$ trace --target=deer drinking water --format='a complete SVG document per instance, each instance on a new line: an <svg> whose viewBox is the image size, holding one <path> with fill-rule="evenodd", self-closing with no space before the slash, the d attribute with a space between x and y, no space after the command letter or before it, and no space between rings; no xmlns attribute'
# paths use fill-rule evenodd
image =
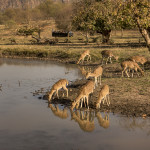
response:
<svg viewBox="0 0 150 150"><path fill-rule="evenodd" d="M89 97L89 96L92 92L93 94L94 86L94 82L90 80L83 86L82 87L79 94L72 104L71 109L73 110L75 106L78 110L79 106L82 108L82 103L87 104L87 108L88 106L89 101L88 103ZM81 107L80 105L81 103Z"/></svg>
<svg viewBox="0 0 150 150"><path fill-rule="evenodd" d="M104 104L105 100L108 106L110 105L109 96L109 86L108 85L104 85L100 91L99 93L98 100L96 102L96 109L100 108L100 106L103 100L103 104Z"/></svg>
<svg viewBox="0 0 150 150"><path fill-rule="evenodd" d="M58 92L62 87L65 91L66 89L67 95L68 98L68 90L66 86L68 85L68 81L65 79L61 79L55 83L52 87L48 97L48 101L50 102L54 93L56 93L56 94L59 99Z"/></svg>

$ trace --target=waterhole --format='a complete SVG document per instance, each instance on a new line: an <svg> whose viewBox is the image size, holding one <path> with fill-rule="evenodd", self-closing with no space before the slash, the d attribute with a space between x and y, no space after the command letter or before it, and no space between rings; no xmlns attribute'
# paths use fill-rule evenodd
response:
<svg viewBox="0 0 150 150"><path fill-rule="evenodd" d="M150 122L149 118L127 117L106 112L87 111L87 110L70 111L69 107L62 104L48 104L48 102L42 98L43 94L47 92L55 82L61 78L65 78L69 80L69 83L73 82L77 79L82 79L82 75L79 69L76 65L69 65L51 62L49 61L22 60L16 59L1 59L0 60L0 150L54 150L120 150L125 150L129 149L142 150L140 149L148 150L150 146Z"/></svg>

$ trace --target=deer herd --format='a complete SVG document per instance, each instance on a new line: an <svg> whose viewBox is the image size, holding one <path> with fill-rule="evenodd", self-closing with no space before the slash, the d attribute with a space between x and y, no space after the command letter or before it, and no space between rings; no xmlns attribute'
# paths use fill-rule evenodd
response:
<svg viewBox="0 0 150 150"><path fill-rule="evenodd" d="M108 50L104 50L101 52L102 58L101 65L97 65L99 66L92 72L91 71L87 73L85 72L87 71L83 70L83 74L84 74L86 79L93 78L94 78L94 82L93 80L86 80L86 82L80 89L80 91L76 98L73 100L72 101L70 109L72 110L75 108L77 111L78 109L84 107L82 106L89 108L89 100L90 96L94 91L96 88L99 89L98 87L103 83L101 83L101 79L103 72L103 68L102 66L104 62L104 59L106 59L105 65L106 64L109 62L112 63L112 58L114 58L117 62L119 57L114 55L112 51ZM122 77L124 77L124 73L128 76L126 77L130 77L130 73L131 71L131 76L132 78L134 74L134 70L136 72L138 76L140 76L138 72L139 71L144 77L144 69L141 69L139 65L139 64L142 65L147 62L147 59L145 57L141 56L133 56L128 60L121 62L122 73ZM110 88L109 90L109 85L103 85L101 89L100 89L98 94L97 97L96 103L93 102L93 104L96 109L100 109L101 104L104 103L102 104L106 103L108 107L110 104L109 94ZM69 84L67 80L66 79L62 79L58 81L52 86L52 87L48 95L48 99L49 103L50 103L55 93L59 99L59 96L58 91L63 88L66 92L67 93L66 95L68 98L68 92L67 85ZM86 51L82 53L78 61L77 60L77 64L83 63L84 61L86 57L88 62L89 61L91 60L90 50L86 50Z"/></svg>

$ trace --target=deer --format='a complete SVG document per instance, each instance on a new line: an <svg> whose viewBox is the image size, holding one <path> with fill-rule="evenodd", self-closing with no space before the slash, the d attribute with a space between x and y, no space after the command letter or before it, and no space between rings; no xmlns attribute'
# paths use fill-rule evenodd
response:
<svg viewBox="0 0 150 150"><path fill-rule="evenodd" d="M87 61L91 60L91 57L90 52L91 51L87 50L83 52L80 57L78 61L77 62L78 65L81 61L83 63L84 60L87 55Z"/></svg>
<svg viewBox="0 0 150 150"><path fill-rule="evenodd" d="M96 102L96 109L100 108L101 103L103 102L104 105L105 100L108 106L110 105L109 94L109 86L108 85L104 85L99 92L99 94L98 98Z"/></svg>
<svg viewBox="0 0 150 150"><path fill-rule="evenodd" d="M82 109L82 104L84 103L89 108L88 104L89 102L88 103L89 97L89 96L92 92L93 94L94 86L94 82L90 80L86 83L86 84L81 87L80 92L76 99L72 102L71 110L72 110L76 107L77 110L80 106ZM81 103L81 107L80 105Z"/></svg>
<svg viewBox="0 0 150 150"><path fill-rule="evenodd" d="M114 55L112 51L108 50L104 50L101 52L102 58L101 64L103 64L104 58L107 58L106 63L107 65L108 59L111 64L112 62L111 58L113 57L117 62L119 57Z"/></svg>
<svg viewBox="0 0 150 150"><path fill-rule="evenodd" d="M80 70L82 75L85 76L86 76L87 73L91 71L91 68L87 66L81 66L83 67L79 66L78 67Z"/></svg>
<svg viewBox="0 0 150 150"><path fill-rule="evenodd" d="M86 78L87 79L90 77L94 77L95 79L95 84L97 87L99 81L100 86L101 84L101 77L103 72L103 68L100 66L98 66L94 71L93 73L89 73L91 72L87 73Z"/></svg>
<svg viewBox="0 0 150 150"><path fill-rule="evenodd" d="M131 61L141 64L143 67L144 70L144 65L147 61L147 59L143 56L132 56L130 59Z"/></svg>
<svg viewBox="0 0 150 150"><path fill-rule="evenodd" d="M136 72L139 77L138 71L137 73L138 69L144 77L144 72L139 66L136 62L130 61L123 61L121 64L122 70L123 68L122 73L122 77L124 77L123 73L125 72L128 78L129 77L130 77L128 73L128 69L129 71L132 70L132 75L131 75L133 79L134 70Z"/></svg>
<svg viewBox="0 0 150 150"><path fill-rule="evenodd" d="M48 100L50 102L52 98L54 93L56 93L57 97L59 98L58 93L59 90L63 88L65 91L66 89L67 95L68 98L68 90L66 86L68 85L68 81L65 79L61 79L55 83L52 87L50 93L49 91Z"/></svg>

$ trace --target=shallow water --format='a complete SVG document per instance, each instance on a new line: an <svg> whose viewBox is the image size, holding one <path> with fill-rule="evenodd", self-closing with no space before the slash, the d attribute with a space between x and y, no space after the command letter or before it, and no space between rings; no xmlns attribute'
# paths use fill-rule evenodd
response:
<svg viewBox="0 0 150 150"><path fill-rule="evenodd" d="M69 80L70 84L74 80L83 78L79 70L76 65L64 65L57 63L39 61L10 59L0 59L0 131L0 150L45 150L49 149L82 150L86 149L103 150L122 150L131 149L142 150L140 149L148 150L150 147L150 119L134 118L128 118L123 116L106 113L85 112L84 110L76 112L72 112L66 107L62 105L48 105L47 101L40 99L42 95L41 93L46 92L55 82L61 78L65 78ZM109 119L104 120L105 115ZM36 95L32 94L38 91Z"/></svg>

